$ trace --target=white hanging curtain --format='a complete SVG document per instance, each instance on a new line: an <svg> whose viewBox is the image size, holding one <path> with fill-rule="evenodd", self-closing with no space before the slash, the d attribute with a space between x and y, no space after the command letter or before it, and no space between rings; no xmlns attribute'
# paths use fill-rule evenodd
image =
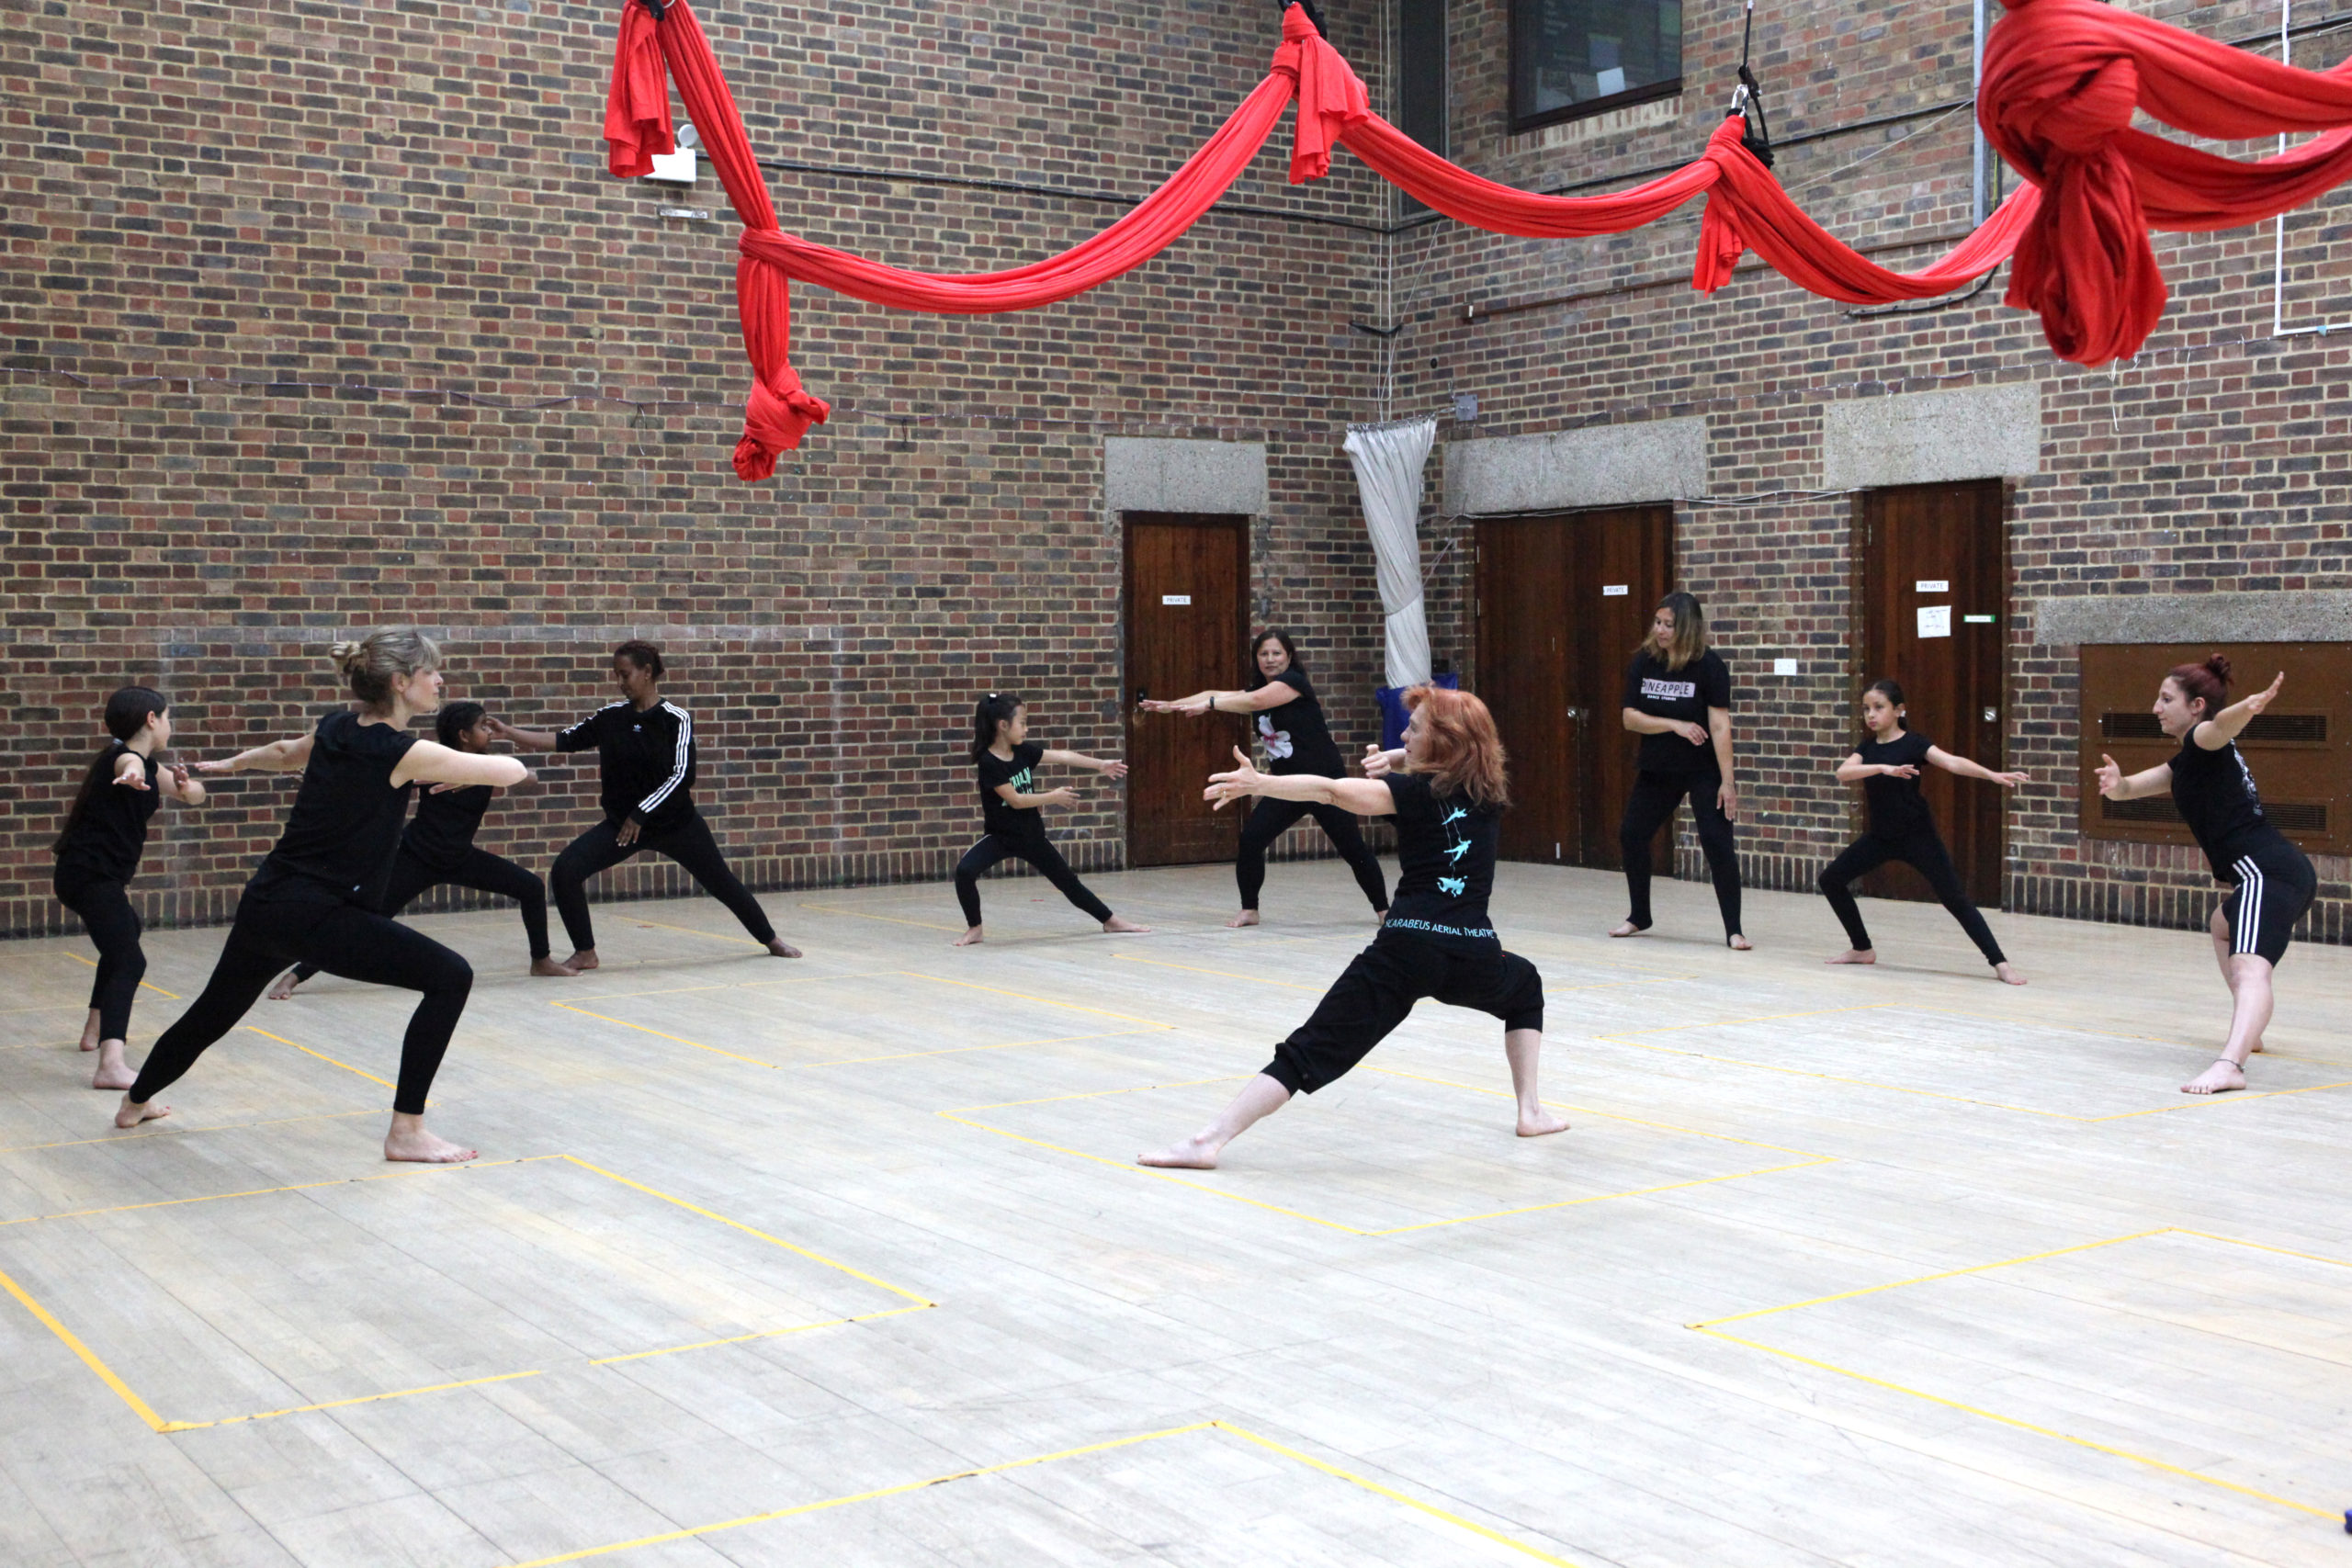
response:
<svg viewBox="0 0 2352 1568"><path fill-rule="evenodd" d="M1425 683L1430 679L1430 653L1424 613L1418 526L1424 468L1433 446L1438 420L1430 417L1385 423L1351 425L1343 446L1357 477L1364 516L1376 558L1378 584L1385 613L1385 674L1388 686L1401 688Z"/></svg>

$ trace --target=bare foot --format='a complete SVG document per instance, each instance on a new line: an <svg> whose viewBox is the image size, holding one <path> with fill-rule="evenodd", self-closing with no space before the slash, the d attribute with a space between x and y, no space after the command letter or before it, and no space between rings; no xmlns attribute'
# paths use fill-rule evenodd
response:
<svg viewBox="0 0 2352 1568"><path fill-rule="evenodd" d="M1217 1155L1221 1146L1196 1137L1181 1142L1157 1153L1146 1153L1138 1156L1138 1163L1148 1167L1169 1168L1212 1169L1216 1168Z"/></svg>
<svg viewBox="0 0 2352 1568"><path fill-rule="evenodd" d="M1829 964L1875 964L1874 950L1849 950L1825 962Z"/></svg>
<svg viewBox="0 0 2352 1568"><path fill-rule="evenodd" d="M151 1101L143 1105L134 1103L126 1096L114 1116L114 1125L120 1130L134 1127L146 1121L162 1118L171 1113L171 1107Z"/></svg>
<svg viewBox="0 0 2352 1568"><path fill-rule="evenodd" d="M1753 944L1743 933L1732 933L1727 938L1727 944L1731 950L1743 952L1752 950Z"/></svg>
<svg viewBox="0 0 2352 1568"><path fill-rule="evenodd" d="M1260 915L1258 910L1245 908L1238 912L1225 923L1228 929L1238 929L1256 926L1260 924Z"/></svg>
<svg viewBox="0 0 2352 1568"><path fill-rule="evenodd" d="M1996 976L2002 983L2014 986L2024 986L2029 982L2017 972L2012 964L2004 962L1994 966Z"/></svg>
<svg viewBox="0 0 2352 1568"><path fill-rule="evenodd" d="M2183 1093L2210 1095L2245 1089L2246 1083L2242 1068L2225 1058L2217 1060L2203 1074L2180 1088Z"/></svg>
<svg viewBox="0 0 2352 1568"><path fill-rule="evenodd" d="M601 966L594 949L576 950L563 964L575 974L595 970Z"/></svg>
<svg viewBox="0 0 2352 1568"><path fill-rule="evenodd" d="M1565 1131L1570 1126L1568 1121L1546 1109L1539 1108L1532 1112L1522 1110L1519 1116L1516 1132L1518 1136L1523 1138L1542 1136Z"/></svg>
<svg viewBox="0 0 2352 1568"><path fill-rule="evenodd" d="M79 1049L84 1052L96 1051L100 1047L101 1015L98 1010L94 1008L89 1010L80 1042Z"/></svg>
<svg viewBox="0 0 2352 1568"><path fill-rule="evenodd" d="M1621 922L1607 933L1612 938L1628 938L1641 935L1650 928L1645 924L1637 924L1629 919Z"/></svg>
<svg viewBox="0 0 2352 1568"><path fill-rule="evenodd" d="M552 955L544 955L534 959L529 970L531 976L540 977L577 977L579 971L566 963L553 959Z"/></svg>
<svg viewBox="0 0 2352 1568"><path fill-rule="evenodd" d="M770 940L766 946L767 951L771 956L782 958L800 958L803 952L779 938Z"/></svg>
<svg viewBox="0 0 2352 1568"><path fill-rule="evenodd" d="M387 1161L402 1161L426 1163L458 1163L476 1159L477 1151L456 1145L426 1132L420 1125L390 1133L383 1145Z"/></svg>
<svg viewBox="0 0 2352 1568"><path fill-rule="evenodd" d="M127 1090L136 1082L136 1071L129 1067L125 1060L125 1042L117 1040L104 1042L100 1048L100 1061L94 1076L92 1087L96 1089L110 1090Z"/></svg>
<svg viewBox="0 0 2352 1568"><path fill-rule="evenodd" d="M266 993L268 999L277 1000L290 999L295 994L300 982L294 971L289 969L274 982Z"/></svg>
<svg viewBox="0 0 2352 1568"><path fill-rule="evenodd" d="M969 928L950 945L957 947L981 944L984 941L983 927L978 923Z"/></svg>
<svg viewBox="0 0 2352 1568"><path fill-rule="evenodd" d="M1102 923L1102 931L1112 934L1148 934L1150 928L1134 923L1115 915Z"/></svg>

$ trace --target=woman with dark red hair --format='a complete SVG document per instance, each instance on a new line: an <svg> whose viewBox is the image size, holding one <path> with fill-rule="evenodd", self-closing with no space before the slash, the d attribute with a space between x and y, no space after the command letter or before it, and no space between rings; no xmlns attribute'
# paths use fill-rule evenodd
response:
<svg viewBox="0 0 2352 1568"><path fill-rule="evenodd" d="M2283 685L2283 671L2263 691L2225 707L2231 661L2218 652L2201 663L2179 665L2164 677L2153 710L2165 735L2182 743L2173 761L2128 776L2105 754L2096 775L2100 795L2112 799L2131 799L2169 791L2182 819L2196 836L2216 877L2233 889L2211 915L2210 928L2220 965L2233 999L2231 1031L2222 1055L2202 1075L2182 1086L2183 1093L2211 1094L2245 1089L2244 1066L2250 1055L2262 1049L2261 1036L2273 1012L2271 976L2316 891L2315 873L2308 859L2267 819L2253 776L2235 743L2236 737L2274 700Z"/></svg>
<svg viewBox="0 0 2352 1568"><path fill-rule="evenodd" d="M1372 945L1358 954L1306 1022L1277 1048L1273 1060L1244 1088L1216 1122L1191 1138L1138 1158L1145 1166L1213 1169L1223 1146L1299 1092L1312 1092L1344 1075L1399 1024L1422 998L1484 1011L1500 1019L1518 1104L1517 1134L1533 1137L1564 1130L1568 1123L1541 1104L1537 1085L1544 1008L1542 979L1530 961L1502 950L1486 908L1495 868L1499 816L1508 804L1506 755L1487 706L1468 693L1420 686L1406 694L1411 716L1401 750L1367 749L1364 780L1258 773L1237 749L1238 769L1213 776L1204 795L1216 808L1251 795L1331 805L1360 816L1393 818L1396 828L1400 877L1389 915Z"/></svg>

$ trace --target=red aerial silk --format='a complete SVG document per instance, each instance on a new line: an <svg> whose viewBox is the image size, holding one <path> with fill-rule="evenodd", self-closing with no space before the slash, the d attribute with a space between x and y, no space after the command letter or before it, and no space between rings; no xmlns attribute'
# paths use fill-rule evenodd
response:
<svg viewBox="0 0 2352 1568"><path fill-rule="evenodd" d="M943 313L992 313L1049 305L1096 287L1148 261L1181 236L1228 190L1295 102L1291 183L1323 177L1337 145L1431 209L1481 229L1538 239L1590 236L1635 229L1705 196L1693 288L1718 289L1747 251L1808 292L1856 305L1944 295L2015 256L2008 303L2038 311L2054 353L2091 366L2135 352L2159 321L2166 296L2147 231L2229 229L2284 211L2352 177L2352 64L2316 73L2262 59L2093 0L2013 0L1987 46L1977 115L1990 140L2029 182L1939 263L1911 274L1880 268L1811 220L1742 143L1744 118L1728 118L1685 168L1619 193L1574 198L1533 195L1486 180L1422 148L1371 110L1363 84L1294 4L1267 75L1197 152L1129 213L1067 252L1027 266L989 274L938 275L893 267L782 231L725 79L686 0L625 0L604 134L614 175L635 177L674 146L666 85L673 82L742 223L737 296L754 381L733 464L741 478L762 479L830 409L804 389L789 362L789 281L797 278L889 308ZM2198 135L2233 139L2298 130L2330 132L2292 152L2248 164L2194 150L2131 128L2133 108Z"/></svg>

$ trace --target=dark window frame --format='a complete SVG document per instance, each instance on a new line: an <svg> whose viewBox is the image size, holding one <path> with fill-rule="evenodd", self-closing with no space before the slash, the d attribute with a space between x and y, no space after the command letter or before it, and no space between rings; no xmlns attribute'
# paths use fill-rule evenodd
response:
<svg viewBox="0 0 2352 1568"><path fill-rule="evenodd" d="M1527 28L1527 17L1532 0L1512 0L1509 7L1510 41L1509 85L1510 132L1518 134L1572 120L1580 119L1680 95L1685 85L1681 75L1622 92L1533 113L1525 112L1520 93L1523 73L1520 68Z"/></svg>

